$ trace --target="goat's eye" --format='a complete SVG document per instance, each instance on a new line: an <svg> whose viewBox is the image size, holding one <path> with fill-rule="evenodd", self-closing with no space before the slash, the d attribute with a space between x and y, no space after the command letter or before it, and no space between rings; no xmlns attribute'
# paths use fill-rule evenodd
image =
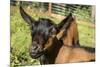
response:
<svg viewBox="0 0 100 67"><path fill-rule="evenodd" d="M50 36L54 35L55 33L56 35L56 31L53 27L50 32Z"/></svg>

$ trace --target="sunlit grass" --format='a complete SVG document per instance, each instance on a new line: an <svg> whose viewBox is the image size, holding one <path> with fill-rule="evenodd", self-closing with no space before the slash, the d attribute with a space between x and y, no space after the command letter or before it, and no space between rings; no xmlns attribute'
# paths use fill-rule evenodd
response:
<svg viewBox="0 0 100 67"><path fill-rule="evenodd" d="M95 28L91 27L90 26L81 24L81 21L79 25L78 23L78 28L79 36L80 44L84 46L94 47L95 45ZM88 24L88 22L83 22L86 23Z"/></svg>

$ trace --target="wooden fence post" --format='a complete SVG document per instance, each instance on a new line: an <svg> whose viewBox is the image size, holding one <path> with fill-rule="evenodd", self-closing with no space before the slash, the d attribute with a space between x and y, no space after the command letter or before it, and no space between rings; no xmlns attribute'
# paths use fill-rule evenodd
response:
<svg viewBox="0 0 100 67"><path fill-rule="evenodd" d="M52 3L49 3L48 8L48 13L51 14L52 10Z"/></svg>
<svg viewBox="0 0 100 67"><path fill-rule="evenodd" d="M92 20L93 18L92 22L95 22L95 9L96 9L94 5L92 6L91 15Z"/></svg>

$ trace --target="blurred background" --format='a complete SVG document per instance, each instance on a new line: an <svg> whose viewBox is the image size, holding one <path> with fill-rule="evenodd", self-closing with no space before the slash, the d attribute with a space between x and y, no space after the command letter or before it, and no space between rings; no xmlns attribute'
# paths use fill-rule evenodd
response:
<svg viewBox="0 0 100 67"><path fill-rule="evenodd" d="M76 18L78 26L79 38L80 44L84 46L95 47L95 6L93 5L87 5L71 4L55 3L38 2L34 2L22 1L21 4L25 11L31 16L35 19L38 20L38 18L48 18L54 21L54 23L59 24L62 19L67 16L70 12L74 14ZM38 60L32 59L29 55L29 47L31 43L31 36L29 27L27 23L25 23L25 22L21 16L19 11L20 1L11 0L10 5L10 28L11 26L10 31L11 39L10 54L11 52L10 57L10 61L11 67L13 67L21 65L36 65L40 64Z"/></svg>

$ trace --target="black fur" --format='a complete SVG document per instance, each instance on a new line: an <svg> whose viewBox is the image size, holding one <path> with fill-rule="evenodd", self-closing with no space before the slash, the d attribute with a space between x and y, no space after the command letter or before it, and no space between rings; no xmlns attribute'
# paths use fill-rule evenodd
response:
<svg viewBox="0 0 100 67"><path fill-rule="evenodd" d="M95 48L90 47L80 46L80 48L83 48L87 51L93 53L95 53Z"/></svg>
<svg viewBox="0 0 100 67"><path fill-rule="evenodd" d="M95 48L86 46L70 46L73 48L81 48L91 53L95 53Z"/></svg>

